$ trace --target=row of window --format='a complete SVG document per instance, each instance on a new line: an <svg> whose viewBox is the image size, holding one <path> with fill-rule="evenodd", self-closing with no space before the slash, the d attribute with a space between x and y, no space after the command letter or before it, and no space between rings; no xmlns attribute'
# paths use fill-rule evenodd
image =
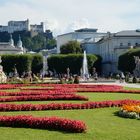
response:
<svg viewBox="0 0 140 140"><path fill-rule="evenodd" d="M138 46L140 44L136 43L135 42L135 46ZM123 46L123 43L120 43L120 46ZM131 46L131 43L128 43L128 46Z"/></svg>

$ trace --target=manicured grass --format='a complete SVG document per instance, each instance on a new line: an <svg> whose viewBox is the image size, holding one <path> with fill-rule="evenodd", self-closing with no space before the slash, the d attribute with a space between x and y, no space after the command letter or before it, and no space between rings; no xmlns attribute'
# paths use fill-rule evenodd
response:
<svg viewBox="0 0 140 140"><path fill-rule="evenodd" d="M31 114L35 116L56 116L70 118L80 120L82 120L87 124L88 128L86 133L84 134L76 134L60 132L56 131L40 130L20 128L8 128L2 127L0 128L0 132L2 135L0 137L1 140L8 140L10 137L10 140L16 140L14 139L23 140L32 140L36 139L47 140L95 140L93 139L100 140L139 140L140 138L140 121L131 119L125 119L114 115L114 113L119 109L117 108L101 108L103 109L84 110L54 111L42 111L22 112L6 112L0 114L3 115L15 115L24 114L28 115Z"/></svg>
<svg viewBox="0 0 140 140"><path fill-rule="evenodd" d="M128 87L124 87L124 89L131 90L140 90L140 88L136 88Z"/></svg>
<svg viewBox="0 0 140 140"><path fill-rule="evenodd" d="M102 109L81 110L64 110L42 111L33 111L11 112L0 112L0 115L23 115L44 116L58 116L60 117L81 120L85 122L87 126L87 132L82 134L64 133L66 132L52 131L35 129L21 128L0 127L0 140L16 140L14 139L21 140L140 140L140 122L139 120L131 119L120 118L120 117L114 115L115 112L119 110L119 108L100 108ZM89 97L89 101L98 101L109 100L130 99L135 99L140 100L140 94L112 93L79 93L77 94L83 95ZM70 103L81 103L81 101L43 101L44 102L39 101L37 101L32 102L10 102L13 103L32 103L36 104L49 103L55 102L56 103L63 103L61 102Z"/></svg>
<svg viewBox="0 0 140 140"><path fill-rule="evenodd" d="M78 94L89 98L89 101L102 101L107 100L118 100L129 99L140 100L140 94L135 94L119 93L78 93ZM56 103L82 103L89 102L87 101L68 101L65 100L61 101L29 101L13 102L4 102L7 103L24 104L30 104L28 103L35 104L41 104Z"/></svg>

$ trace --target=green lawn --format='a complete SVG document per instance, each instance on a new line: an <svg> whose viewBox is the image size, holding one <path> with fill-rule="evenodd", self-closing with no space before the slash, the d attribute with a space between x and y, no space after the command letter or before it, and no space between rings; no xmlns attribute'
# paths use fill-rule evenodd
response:
<svg viewBox="0 0 140 140"><path fill-rule="evenodd" d="M31 114L35 116L58 116L60 117L81 120L85 122L87 126L87 132L83 134L77 134L61 132L57 131L53 131L34 129L20 128L0 127L0 140L140 140L140 120L130 119L121 118L117 116L114 115L115 112L119 110L119 108L100 108L102 109L81 110L74 110L42 111L34 111L12 112L0 112L1 115L31 115ZM90 101L115 100L122 99L135 99L140 100L140 94L112 93L79 93L80 95L84 95L88 97L89 97ZM40 102L14 102L17 103L33 103L37 104L42 103L48 103L53 102L57 103L64 102L71 103L72 101L46 101L42 102L38 101ZM73 101L74 104L75 103L82 103L79 101Z"/></svg>
<svg viewBox="0 0 140 140"><path fill-rule="evenodd" d="M97 101L112 100L116 100L129 99L140 100L140 94L134 94L118 93L77 93L80 95L85 96L89 98L89 101ZM84 103L88 101L68 101L62 100L64 101L29 101L31 102L27 101L13 102L5 102L8 103L23 104L29 104L27 103L37 104L41 104L56 103Z"/></svg>

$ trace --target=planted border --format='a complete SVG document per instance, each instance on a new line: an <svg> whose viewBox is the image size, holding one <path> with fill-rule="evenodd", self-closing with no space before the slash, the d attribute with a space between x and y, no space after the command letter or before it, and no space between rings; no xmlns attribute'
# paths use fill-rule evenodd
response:
<svg viewBox="0 0 140 140"><path fill-rule="evenodd" d="M70 95L54 95L56 96L50 95L43 95L29 96L18 96L6 98L0 98L0 102L6 102L21 101L43 101L58 100L82 100L87 101L88 99L88 98L83 96L72 94Z"/></svg>
<svg viewBox="0 0 140 140"><path fill-rule="evenodd" d="M83 109L93 109L97 108L114 107L119 107L123 105L123 104L130 103L140 103L140 101L136 100L117 100L115 101L106 101L94 102L90 102L79 104L65 103L59 104L61 103L55 104L57 103L45 104L40 104L36 105L32 104L22 104L18 105L14 104L0 104L0 111L31 111L48 110L66 110Z"/></svg>
<svg viewBox="0 0 140 140"><path fill-rule="evenodd" d="M64 131L68 132L81 133L86 131L86 126L84 122L76 120L64 119L56 117L41 117L25 116L0 116L0 126L11 127L29 128L41 129L58 130Z"/></svg>

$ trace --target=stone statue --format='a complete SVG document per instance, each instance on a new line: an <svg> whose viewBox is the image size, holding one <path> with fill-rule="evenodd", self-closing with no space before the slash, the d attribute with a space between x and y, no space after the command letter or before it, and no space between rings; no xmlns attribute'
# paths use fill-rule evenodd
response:
<svg viewBox="0 0 140 140"><path fill-rule="evenodd" d="M134 76L136 77L140 77L140 60L139 56L134 56L136 66L133 72Z"/></svg>
<svg viewBox="0 0 140 140"><path fill-rule="evenodd" d="M6 83L7 81L7 77L3 71L3 66L1 64L2 60L0 55L0 83Z"/></svg>

